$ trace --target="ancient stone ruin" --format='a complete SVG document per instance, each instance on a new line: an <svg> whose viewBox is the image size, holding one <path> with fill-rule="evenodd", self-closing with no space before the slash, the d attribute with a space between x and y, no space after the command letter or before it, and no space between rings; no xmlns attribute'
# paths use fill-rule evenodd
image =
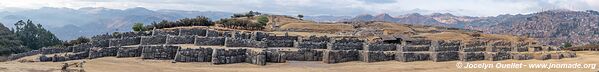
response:
<svg viewBox="0 0 599 72"><path fill-rule="evenodd" d="M413 61L427 61L429 60L437 62L448 61L468 61L487 60L494 61L511 59L520 60L538 59L539 60L556 59L576 57L574 52L561 51L559 48L537 45L529 43L516 43L499 40L475 39L466 42L458 40L430 40L425 38L415 37L409 37L390 43L382 41L380 42L372 42L364 38L351 36L305 36L275 35L267 32L251 31L225 31L206 28L176 28L174 29L161 29L144 32L128 32L111 35L107 34L94 36L91 42L67 47L47 47L40 50L11 55L11 59L40 54L39 60L43 62L57 62L70 60L91 59L105 57L115 57L119 58L132 57L136 57L147 60L170 60L174 62L209 62L213 64L221 64L248 63L258 65L268 65L268 63L284 63L288 61L321 61L324 63L338 63L354 61L372 62L387 61L412 62Z"/></svg>

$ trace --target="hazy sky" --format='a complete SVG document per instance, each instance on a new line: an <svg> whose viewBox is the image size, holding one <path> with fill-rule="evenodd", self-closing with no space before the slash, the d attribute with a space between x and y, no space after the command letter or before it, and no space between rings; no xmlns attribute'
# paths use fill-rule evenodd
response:
<svg viewBox="0 0 599 72"><path fill-rule="evenodd" d="M530 13L544 10L555 9L584 10L599 10L599 0L0 0L0 10L4 11L30 9L34 9L42 7L64 7L78 9L76 8L89 7L101 7L117 9L122 9L136 7L143 7L154 10L163 9L167 9L197 11L213 11L236 12L245 12L251 10L277 14L294 14L317 15L351 15L388 13L394 15L417 12L420 13L445 12L452 13L458 15L483 16L492 16L502 14Z"/></svg>

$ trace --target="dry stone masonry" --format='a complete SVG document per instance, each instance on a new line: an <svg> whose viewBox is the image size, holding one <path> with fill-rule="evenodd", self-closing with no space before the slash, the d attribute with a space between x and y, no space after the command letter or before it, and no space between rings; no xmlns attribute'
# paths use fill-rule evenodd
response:
<svg viewBox="0 0 599 72"><path fill-rule="evenodd" d="M131 32L117 33L112 35L108 34L104 34L91 37L91 42L65 47L47 47L29 52L10 55L9 60L14 60L22 57L40 54L39 60L43 62L58 62L70 60L89 59L112 56L119 58L130 57L140 57L141 59L170 60L174 62L209 62L213 64L222 64L247 63L257 65L267 65L267 63L284 63L290 61L321 61L329 64L354 61L372 62L389 61L393 61L406 62L431 60L437 62L458 60L463 61L492 60L492 61L512 59L517 60L524 60L535 59L540 60L570 58L576 57L576 53L562 50L556 47L538 45L530 42L515 43L508 41L484 39L485 38L476 38L468 41L452 40L431 40L421 37L400 37L400 42L389 43L384 41L371 41L362 37L348 36L336 36L332 37L324 36L292 36L288 34L277 36L271 33L256 31L240 31L205 28L175 28L173 29L161 29L143 32ZM182 44L192 44L198 47L190 48Z"/></svg>

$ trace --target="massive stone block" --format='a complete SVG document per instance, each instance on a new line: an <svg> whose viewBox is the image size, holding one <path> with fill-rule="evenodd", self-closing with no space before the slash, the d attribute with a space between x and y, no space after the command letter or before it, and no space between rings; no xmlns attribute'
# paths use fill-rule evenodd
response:
<svg viewBox="0 0 599 72"><path fill-rule="evenodd" d="M364 46L362 45L364 45L364 41L356 38L340 38L342 39L336 39L331 41L333 42L328 43L327 47L329 47L326 49L331 50L362 50Z"/></svg>
<svg viewBox="0 0 599 72"><path fill-rule="evenodd" d="M364 46L367 46L363 48L366 48L363 50L370 51L396 51L397 49L397 44L369 44Z"/></svg>
<svg viewBox="0 0 599 72"><path fill-rule="evenodd" d="M43 47L45 48L41 48L40 50L42 54L47 54L62 53L67 52L66 48L62 47Z"/></svg>
<svg viewBox="0 0 599 72"><path fill-rule="evenodd" d="M325 52L324 50L323 62L326 63L330 64L334 63L338 63L352 61L358 61L360 58L360 54L358 50L326 50Z"/></svg>
<svg viewBox="0 0 599 72"><path fill-rule="evenodd" d="M167 41L166 44L194 44L194 43L196 36L168 36L166 40Z"/></svg>
<svg viewBox="0 0 599 72"><path fill-rule="evenodd" d="M185 49L180 49L177 53L176 58L175 56L175 61L180 62L211 62L212 55L213 49L211 48L196 48L190 49L192 48L189 48Z"/></svg>
<svg viewBox="0 0 599 72"><path fill-rule="evenodd" d="M84 44L80 44L72 46L73 47L71 52L85 52L89 51L90 48L92 48L92 44L90 43L82 43Z"/></svg>
<svg viewBox="0 0 599 72"><path fill-rule="evenodd" d="M285 63L287 59L285 58L287 58L286 55L287 57L286 53L277 51L269 50L267 51L266 52L266 62L281 63Z"/></svg>
<svg viewBox="0 0 599 72"><path fill-rule="evenodd" d="M222 32L217 31L213 30L206 30L206 37L224 37L225 34Z"/></svg>
<svg viewBox="0 0 599 72"><path fill-rule="evenodd" d="M182 47L177 46L165 45L158 45L156 46L142 46L143 48L141 56L142 59L149 59L166 60L170 60L174 59L174 58L176 54L178 49Z"/></svg>
<svg viewBox="0 0 599 72"><path fill-rule="evenodd" d="M310 49L301 49L297 51L281 51L281 52L285 53L286 60L301 61L321 61L323 58L323 51L314 50Z"/></svg>
<svg viewBox="0 0 599 72"><path fill-rule="evenodd" d="M294 42L299 38L296 36L267 36L265 42L267 43L268 47L294 47L293 44L294 46Z"/></svg>
<svg viewBox="0 0 599 72"><path fill-rule="evenodd" d="M269 39L265 40L265 42L266 42L268 47L294 47L294 40L267 40Z"/></svg>
<svg viewBox="0 0 599 72"><path fill-rule="evenodd" d="M225 38L223 37L196 37L195 41L195 45L202 46L223 46L225 43Z"/></svg>
<svg viewBox="0 0 599 72"><path fill-rule="evenodd" d="M197 28L183 28L179 30L180 33L178 34L183 36L184 35L199 36L206 36L206 30L205 29Z"/></svg>
<svg viewBox="0 0 599 72"><path fill-rule="evenodd" d="M432 50L429 50L435 52L444 51L459 51L461 47L461 41L455 40L442 40L438 41L433 41L433 42L430 49Z"/></svg>
<svg viewBox="0 0 599 72"><path fill-rule="evenodd" d="M264 51L259 51L247 50L246 57L247 57L245 62L252 64L258 65L262 65L262 66L266 65L267 59L266 52Z"/></svg>
<svg viewBox="0 0 599 72"><path fill-rule="evenodd" d="M361 54L361 60L365 62L375 62L384 61L395 60L395 56L396 52L392 51L362 51Z"/></svg>
<svg viewBox="0 0 599 72"><path fill-rule="evenodd" d="M263 41L261 40L265 38L269 35L268 34L263 32L255 31L256 32L252 32L251 40L252 38L252 40Z"/></svg>
<svg viewBox="0 0 599 72"><path fill-rule="evenodd" d="M29 56L36 55L41 53L41 51L37 50L34 50L26 52L15 54L11 54L8 58L8 60L13 60L20 59L20 58Z"/></svg>
<svg viewBox="0 0 599 72"><path fill-rule="evenodd" d="M110 39L109 47L110 45L110 47L115 46L122 46L135 45L139 45L141 40L141 37L122 37L124 38L114 39Z"/></svg>
<svg viewBox="0 0 599 72"><path fill-rule="evenodd" d="M420 61L430 60L430 54L432 53L428 52L399 52L395 55L397 56L395 57L397 61L405 62Z"/></svg>
<svg viewBox="0 0 599 72"><path fill-rule="evenodd" d="M213 51L212 58L211 62L214 64L227 64L238 63L245 62L247 55L246 56L247 49L214 49Z"/></svg>
<svg viewBox="0 0 599 72"><path fill-rule="evenodd" d="M141 41L141 37L124 37L119 40L120 46L136 45L139 45Z"/></svg>
<svg viewBox="0 0 599 72"><path fill-rule="evenodd" d="M152 36L163 35L179 35L179 30L177 29L155 29L157 30L153 30L152 35Z"/></svg>
<svg viewBox="0 0 599 72"><path fill-rule="evenodd" d="M89 57L90 59L102 57L111 56L116 56L117 54L118 47L108 47L104 48L98 47L93 47L95 48L91 48L89 52Z"/></svg>
<svg viewBox="0 0 599 72"><path fill-rule="evenodd" d="M332 39L326 36L319 36L321 37L317 36L310 36L308 37L303 37L299 38L300 40L298 41L305 42L327 42L331 40Z"/></svg>
<svg viewBox="0 0 599 72"><path fill-rule="evenodd" d="M478 40L474 40L476 41L471 41L467 43L464 44L464 48L463 46L460 50L460 52L479 52L486 51L487 47L487 42Z"/></svg>
<svg viewBox="0 0 599 72"><path fill-rule="evenodd" d="M459 56L459 52L455 51L444 51L442 52L432 52L431 55L431 60L436 61L434 62L446 61L461 60L458 58L460 58Z"/></svg>
<svg viewBox="0 0 599 72"><path fill-rule="evenodd" d="M74 60L85 59L89 57L89 52L80 52L76 53L70 53L65 56L69 59L67 60Z"/></svg>
<svg viewBox="0 0 599 72"><path fill-rule="evenodd" d="M431 46L429 45L405 45L407 46L402 46L397 50L400 52L410 52L425 51L429 51Z"/></svg>
<svg viewBox="0 0 599 72"><path fill-rule="evenodd" d="M460 52L459 59L462 61L474 61L481 60L485 60L485 52Z"/></svg>
<svg viewBox="0 0 599 72"><path fill-rule="evenodd" d="M297 47L295 48L306 49L326 49L327 47L327 43L325 42L295 42L295 45L293 45Z"/></svg>
<svg viewBox="0 0 599 72"><path fill-rule="evenodd" d="M262 41L258 41L249 39L244 39L230 38L226 38L225 42L225 46L228 47L250 47L263 48L267 47L267 44L266 43Z"/></svg>
<svg viewBox="0 0 599 72"><path fill-rule="evenodd" d="M117 52L117 56L115 56L121 58L124 57L137 57L141 56L142 50L142 48L138 46L134 46L136 47L119 47L118 51Z"/></svg>
<svg viewBox="0 0 599 72"><path fill-rule="evenodd" d="M154 36L147 36L141 37L141 44L144 45L157 45L164 44L166 43L166 39L167 39L166 35L156 35Z"/></svg>
<svg viewBox="0 0 599 72"><path fill-rule="evenodd" d="M109 39L104 39L106 40L92 40L91 42L94 48L95 47L109 47L109 43L110 43Z"/></svg>

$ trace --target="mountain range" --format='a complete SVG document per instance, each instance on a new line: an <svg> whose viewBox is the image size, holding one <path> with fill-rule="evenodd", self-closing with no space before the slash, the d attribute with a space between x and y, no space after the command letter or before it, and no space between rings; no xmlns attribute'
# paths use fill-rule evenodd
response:
<svg viewBox="0 0 599 72"><path fill-rule="evenodd" d="M192 18L198 16L205 16L213 20L218 20L223 18L227 18L235 14L230 12L208 11L194 11L172 10L151 10L141 7L132 8L124 9L113 9L98 7L86 7L77 9L67 8L43 7L38 9L20 10L0 12L0 22L4 24L8 27L13 28L15 23L19 20L25 20L29 19L37 23L41 23L44 27L52 32L62 40L70 40L82 36L90 36L99 34L103 33L107 33L127 31L131 31L132 23L140 22L145 24L149 24L153 22L158 22L162 20L167 20L171 21L183 18ZM334 16L328 15L308 16L306 15L303 19L324 22L336 21L343 19L351 18L351 16Z"/></svg>
<svg viewBox="0 0 599 72"><path fill-rule="evenodd" d="M530 14L502 15L486 17L457 16L447 13L435 13L428 15L423 15L415 13L396 16L391 16L388 14L380 14L375 16L366 14L367 15L359 15L352 18L340 20L345 22L352 21L384 21L401 23L406 24L413 24L428 25L452 27L479 30L486 33L499 34L506 34L534 38L544 44L555 45L561 45L564 43L570 43L578 45L593 43L599 43L599 12L590 10L584 11L556 10L550 10Z"/></svg>

